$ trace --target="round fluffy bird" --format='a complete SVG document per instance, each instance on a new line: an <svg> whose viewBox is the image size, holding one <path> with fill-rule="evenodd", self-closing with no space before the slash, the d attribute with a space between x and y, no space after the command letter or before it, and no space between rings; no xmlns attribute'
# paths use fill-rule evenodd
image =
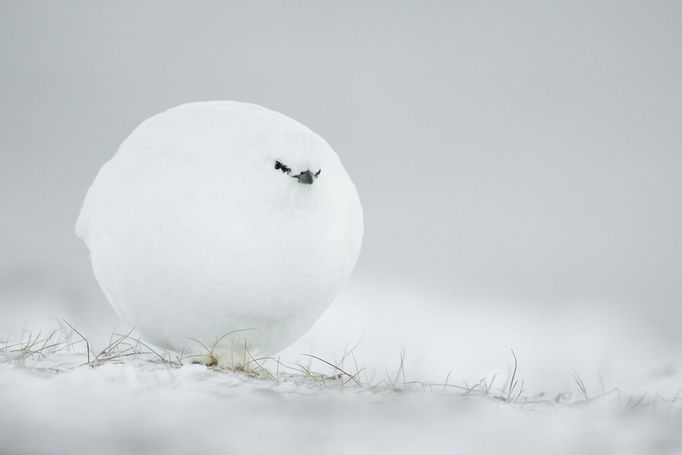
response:
<svg viewBox="0 0 682 455"><path fill-rule="evenodd" d="M93 269L101 288L116 312L152 343L172 350L195 354L208 348L211 359L228 366L237 366L248 360L247 355L273 355L301 337L330 305L351 274L359 254L363 233L363 214L357 191L338 157L324 139L305 126L284 115L253 104L225 101L184 104L149 118L132 132L112 159L102 167L88 191L75 230L89 248Z"/></svg>

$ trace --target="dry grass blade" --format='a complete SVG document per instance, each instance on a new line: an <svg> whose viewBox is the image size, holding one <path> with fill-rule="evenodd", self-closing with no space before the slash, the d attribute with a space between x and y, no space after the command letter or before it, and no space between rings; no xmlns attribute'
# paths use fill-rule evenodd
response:
<svg viewBox="0 0 682 455"><path fill-rule="evenodd" d="M167 364L175 368L179 368L182 364L182 354L174 361L170 359L170 354L168 354L168 359L155 350L148 345L143 342L139 339L134 339L137 343L149 350L149 351L160 359L161 363Z"/></svg>
<svg viewBox="0 0 682 455"><path fill-rule="evenodd" d="M340 372L340 373L344 375L355 382L358 386L362 386L359 380L353 375L352 375L341 368L319 357L309 354L302 354L305 356L315 359L324 363Z"/></svg>
<svg viewBox="0 0 682 455"><path fill-rule="evenodd" d="M400 354L400 362L398 370L396 372L395 376L391 382L393 387L397 389L396 384L397 386L398 380L402 375L403 385L402 390L405 390L407 383L404 368L405 352L404 347L401 347Z"/></svg>
<svg viewBox="0 0 682 455"><path fill-rule="evenodd" d="M517 384L516 375L518 367L518 361L515 353L513 349L510 349L514 359L514 366L512 374L510 380L507 395L506 401L509 402L511 401L512 394Z"/></svg>
<svg viewBox="0 0 682 455"><path fill-rule="evenodd" d="M575 370L572 370L572 375L578 387L582 394L585 401L589 400L589 397L587 392L586 387L583 381L580 377Z"/></svg>
<svg viewBox="0 0 682 455"><path fill-rule="evenodd" d="M87 359L87 364L89 365L91 364L90 353L90 345L87 339L76 329L69 322L65 320L62 321L69 326L75 333L79 335L82 340L86 343Z"/></svg>

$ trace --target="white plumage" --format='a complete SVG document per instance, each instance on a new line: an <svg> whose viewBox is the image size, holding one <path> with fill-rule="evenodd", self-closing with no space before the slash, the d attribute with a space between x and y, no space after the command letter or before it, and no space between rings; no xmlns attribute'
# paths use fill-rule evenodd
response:
<svg viewBox="0 0 682 455"><path fill-rule="evenodd" d="M77 235L88 245L96 278L116 312L155 345L188 353L202 350L194 339L210 347L220 339L212 354L223 364L242 362L244 344L252 354L267 355L279 351L303 335L331 303L353 270L360 250L363 232L362 210L357 192L336 154L322 138L303 125L283 115L256 105L225 101L193 103L175 107L143 122L123 143L114 157L103 166L88 192L76 226Z"/></svg>

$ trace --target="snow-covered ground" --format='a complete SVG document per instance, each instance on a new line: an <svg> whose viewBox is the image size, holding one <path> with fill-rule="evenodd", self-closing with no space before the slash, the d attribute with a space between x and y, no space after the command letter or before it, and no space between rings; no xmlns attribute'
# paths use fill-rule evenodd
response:
<svg viewBox="0 0 682 455"><path fill-rule="evenodd" d="M90 366L83 339L55 316L34 324L15 315L14 326L4 329L0 349L0 453L413 453L421 450L436 453L680 453L682 449L682 407L679 345L632 317L609 318L609 312L588 311L590 302L570 302L550 309L500 302L457 302L427 291L375 281L353 283L309 333L274 360L260 360L269 373L263 373L254 361L248 374L215 370L184 359L181 367L175 354L160 352L165 362L136 340L135 332L125 338L111 333L128 333L123 323L73 324L91 342ZM518 359L516 372L511 348ZM73 317L66 308L64 318Z"/></svg>
<svg viewBox="0 0 682 455"><path fill-rule="evenodd" d="M613 396L587 404L565 405L506 403L441 390L398 392L369 390L353 385L340 389L336 383L322 385L301 379L282 382L260 381L209 370L203 366L189 365L176 369L138 361L72 369L59 374L45 368L64 368L78 361L59 357L20 368L3 364L0 377L2 413L0 417L0 442L4 453L402 453L414 453L422 450L440 453L680 453L679 409L660 401L655 409L645 406L631 408Z"/></svg>

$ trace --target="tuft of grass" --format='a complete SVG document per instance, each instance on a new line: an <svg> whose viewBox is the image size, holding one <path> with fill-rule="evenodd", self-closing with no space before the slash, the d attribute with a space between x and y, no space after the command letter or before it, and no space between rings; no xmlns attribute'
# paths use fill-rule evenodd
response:
<svg viewBox="0 0 682 455"><path fill-rule="evenodd" d="M10 344L8 339L0 349L0 353L6 358L2 362L17 361L21 362L30 358L45 358L47 354L53 351L65 342L57 340L58 329L54 329L47 337L42 337L42 332L40 331L34 336L29 331L24 331L21 337L22 341L14 344Z"/></svg>
<svg viewBox="0 0 682 455"><path fill-rule="evenodd" d="M254 327L249 329L241 329L230 331L219 337L214 341L210 348L197 339L189 338L201 346L205 353L188 355L183 357L185 359L194 359L191 363L198 364L203 364L208 367L216 370L234 373L243 374L249 377L261 379L275 379L275 376L261 363L272 358L268 357L255 358L250 351L245 340L242 348L241 346L242 358L235 362L234 355L235 351L233 338L230 350L231 359L229 364L220 365L217 357L215 351L221 341L234 334L247 331L254 330Z"/></svg>

